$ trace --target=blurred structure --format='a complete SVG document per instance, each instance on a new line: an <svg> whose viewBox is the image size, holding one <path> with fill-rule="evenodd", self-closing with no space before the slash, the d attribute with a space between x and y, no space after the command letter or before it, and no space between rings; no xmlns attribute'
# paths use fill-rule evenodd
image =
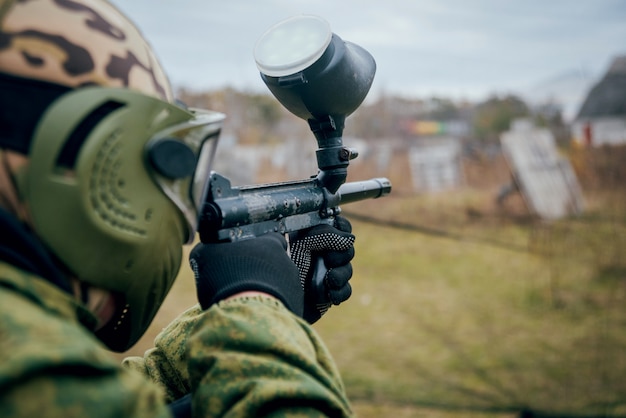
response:
<svg viewBox="0 0 626 418"><path fill-rule="evenodd" d="M435 192L460 187L463 183L463 170L461 161L462 153L462 138L470 131L466 121L456 119L435 120L431 119L416 119L408 118L400 121L400 125L405 138L406 154L408 161L413 190L417 192Z"/></svg>
<svg viewBox="0 0 626 418"><path fill-rule="evenodd" d="M434 192L457 187L462 184L461 146L460 139L453 137L436 137L416 140L414 145L409 148L408 155L413 186L415 191L422 192Z"/></svg>
<svg viewBox="0 0 626 418"><path fill-rule="evenodd" d="M606 145L617 145L626 144L626 56L620 56L614 59L605 75L591 90L583 103L579 112L572 126L573 140L578 144L595 147Z"/></svg>
<svg viewBox="0 0 626 418"><path fill-rule="evenodd" d="M505 186L498 196L498 201L502 202L513 190L521 192L529 210L543 219L550 220L558 219L570 215L576 215L582 213L584 204L581 190L576 177L569 161L559 155L552 133L547 129L536 128L529 120L516 120L511 129L501 135L502 150L512 174L512 186Z"/></svg>

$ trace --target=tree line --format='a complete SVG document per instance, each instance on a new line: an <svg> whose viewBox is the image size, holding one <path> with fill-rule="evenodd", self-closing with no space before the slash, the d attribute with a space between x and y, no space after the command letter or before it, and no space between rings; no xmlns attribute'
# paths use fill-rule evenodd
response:
<svg viewBox="0 0 626 418"><path fill-rule="evenodd" d="M530 118L537 126L550 128L559 142L564 145L569 139L569 132L563 120L561 108L557 104L548 102L540 106L530 106L521 98L513 94L493 95L482 101L475 103L465 101L457 102L447 98L436 97L411 99L384 95L373 101L363 105L347 118L344 134L368 140L375 140L379 138L411 136L414 132L406 131L406 121L418 121L463 122L467 127L463 139L485 145L497 143L501 133L509 129L513 120L520 118ZM189 106L206 108L226 113L228 117L225 126L225 134L235 136L241 144L267 144L302 135L309 136L308 124L288 112L274 97L269 94L240 91L232 88L224 89L200 92L182 89L178 93L179 98Z"/></svg>

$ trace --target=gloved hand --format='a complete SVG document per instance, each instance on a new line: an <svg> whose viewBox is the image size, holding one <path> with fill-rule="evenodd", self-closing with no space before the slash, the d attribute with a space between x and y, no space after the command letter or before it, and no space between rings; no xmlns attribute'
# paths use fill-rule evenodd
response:
<svg viewBox="0 0 626 418"><path fill-rule="evenodd" d="M256 238L229 243L205 244L201 243L196 245L190 255L190 264L195 276L198 301L204 310L216 303L242 291L258 291L267 293L281 300L285 306L301 318L303 314L304 294L299 278L299 271L286 253L287 243L284 237L277 233L270 233Z"/></svg>
<svg viewBox="0 0 626 418"><path fill-rule="evenodd" d="M335 218L335 226L327 225L320 225L304 231L295 232L290 234L290 257L298 268L302 285L304 289L304 313L303 318L312 324L318 320L330 308L331 304L337 305L349 298L352 291L349 281L353 272L350 262L354 256L354 246L355 236L351 234L352 226L346 218L339 216Z"/></svg>

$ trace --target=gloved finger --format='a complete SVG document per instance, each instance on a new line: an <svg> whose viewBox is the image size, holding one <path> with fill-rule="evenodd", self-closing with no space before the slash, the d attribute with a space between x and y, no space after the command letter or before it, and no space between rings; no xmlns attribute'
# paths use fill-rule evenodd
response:
<svg viewBox="0 0 626 418"><path fill-rule="evenodd" d="M222 257L232 255L233 248L243 248L244 253L246 247L254 248L254 247L259 245L269 247L279 246L286 250L288 246L288 243L283 235L275 232L271 232L258 237L253 241L226 242L224 243L199 243L195 245L190 254L190 258L200 260L208 258L210 262L212 257Z"/></svg>
<svg viewBox="0 0 626 418"><path fill-rule="evenodd" d="M352 276L353 270L351 264L347 264L340 267L330 269L327 273L325 279L326 286L330 290L335 290L343 288L348 282Z"/></svg>
<svg viewBox="0 0 626 418"><path fill-rule="evenodd" d="M351 295L352 289L348 282L344 287L334 290L329 290L329 294L330 300L334 305L338 305L343 302L347 300Z"/></svg>
<svg viewBox="0 0 626 418"><path fill-rule="evenodd" d="M195 259L199 264L204 264L205 258L210 257L212 253L220 251L221 247L217 247L218 244L209 244L199 243L195 245L190 254L190 259Z"/></svg>
<svg viewBox="0 0 626 418"><path fill-rule="evenodd" d="M341 226L350 229L350 231L345 231L339 228L329 224L322 224L306 229L290 233L290 238L297 239L310 236L316 236L326 234L335 234L339 236L354 239L354 236L351 234L351 226L341 221ZM335 223L338 221L335 219Z"/></svg>
<svg viewBox="0 0 626 418"><path fill-rule="evenodd" d="M267 244L268 242L271 246L273 244L277 244L281 246L286 251L288 247L288 243L284 235L276 232L270 232L260 236L257 238L257 242L260 243L262 238L263 239L267 239Z"/></svg>
<svg viewBox="0 0 626 418"><path fill-rule="evenodd" d="M341 231L349 233L353 232L352 231L352 226L348 219L342 216L336 216L334 224L335 224L335 227Z"/></svg>
<svg viewBox="0 0 626 418"><path fill-rule="evenodd" d="M344 251L331 251L320 253L324 260L324 263L327 268L334 268L342 266L347 264L354 258L355 254L354 246Z"/></svg>
<svg viewBox="0 0 626 418"><path fill-rule="evenodd" d="M313 227L306 231L304 235L307 236L315 236L327 234L334 234L340 237L349 239L353 241L355 238L353 234L349 231L344 231L338 228L328 224L322 224Z"/></svg>

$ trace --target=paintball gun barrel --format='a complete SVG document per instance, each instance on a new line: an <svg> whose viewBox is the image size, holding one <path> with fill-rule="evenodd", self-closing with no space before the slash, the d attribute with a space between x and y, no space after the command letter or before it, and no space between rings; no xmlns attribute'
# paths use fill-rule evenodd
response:
<svg viewBox="0 0 626 418"><path fill-rule="evenodd" d="M391 192L391 184L387 178L376 178L364 181L351 182L342 184L336 193L331 193L315 178L307 180L250 186L232 187L230 181L217 173L212 173L207 198L201 212L199 231L202 242L235 241L251 238L270 232L288 233L312 227L324 223L332 223L333 217L340 213L339 203L348 203L384 196Z"/></svg>

